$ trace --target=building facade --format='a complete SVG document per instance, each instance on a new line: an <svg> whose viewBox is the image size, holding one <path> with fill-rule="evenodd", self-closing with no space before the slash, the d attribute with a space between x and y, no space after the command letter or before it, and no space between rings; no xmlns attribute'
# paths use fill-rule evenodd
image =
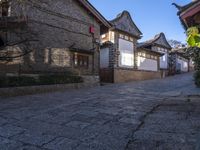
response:
<svg viewBox="0 0 200 150"><path fill-rule="evenodd" d="M138 40L141 39L142 33L138 28L133 21L129 12L125 11L118 15L115 19L110 22L112 26L106 34L102 35L102 43L100 54L100 77L103 82L112 82L116 83L121 82L125 82L137 80L144 80L149 79L160 78L159 63L160 52L152 51L152 49L144 48L138 48Z"/></svg>
<svg viewBox="0 0 200 150"><path fill-rule="evenodd" d="M170 75L174 75L176 74L189 72L191 68L190 67L190 59L185 53L185 48L180 48L178 49L172 49L172 51L170 53L170 59L171 57L170 62L171 62L170 65L169 73Z"/></svg>
<svg viewBox="0 0 200 150"><path fill-rule="evenodd" d="M159 69L161 72L161 77L163 77L163 78L167 76L168 76L169 72L169 54L171 50L172 49L165 36L164 33L159 33L161 34L157 34L153 39L146 41L142 43L140 43L139 47L142 48L147 48L152 50L152 51L161 53L162 56L159 59Z"/></svg>
<svg viewBox="0 0 200 150"><path fill-rule="evenodd" d="M76 0L78 1L70 0L44 1L35 0L25 1L12 0L10 1L3 0L1 1L0 22L0 45L5 48L0 54L0 73L49 73L74 72L83 75L87 74L92 75L97 75L99 72L99 48L100 35L106 31L110 26L106 19L87 1L83 0Z"/></svg>

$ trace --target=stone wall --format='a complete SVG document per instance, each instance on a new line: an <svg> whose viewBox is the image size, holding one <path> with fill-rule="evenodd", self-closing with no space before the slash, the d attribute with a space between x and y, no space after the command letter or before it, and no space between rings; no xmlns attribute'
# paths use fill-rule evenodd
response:
<svg viewBox="0 0 200 150"><path fill-rule="evenodd" d="M83 78L84 82L82 83L63 84L49 85L42 85L34 86L18 87L4 88L0 88L0 97L8 97L19 96L28 95L44 93L54 92L61 91L71 90L74 89L89 88L93 87L98 86L100 85L99 81L99 77L97 76L83 76ZM37 76L35 75L31 75L34 76L37 78Z"/></svg>
<svg viewBox="0 0 200 150"><path fill-rule="evenodd" d="M160 69L161 77L161 78L165 78L170 75L169 70L164 69Z"/></svg>
<svg viewBox="0 0 200 150"><path fill-rule="evenodd" d="M144 80L157 79L161 78L161 76L160 72L146 71L142 71L133 69L117 68L119 69L114 69L114 81L115 83L128 82L133 81Z"/></svg>
<svg viewBox="0 0 200 150"><path fill-rule="evenodd" d="M15 63L15 66L21 66L17 70L24 72L61 72L65 71L69 69L74 69L73 64L73 54L75 53L70 50L73 49L93 51L94 52L89 54L89 67L83 71L80 72L84 73L97 74L99 66L98 51L99 50L98 45L96 45L94 41L100 38L100 25L95 18L84 9L77 1L71 0L44 1L29 1L22 5L17 4L17 1L13 0L11 3L11 16L19 16L23 15L27 17L27 24L26 28L19 28L12 32L12 31L7 33L8 41L19 39L17 36L16 32L26 32L30 34L28 35L23 35L29 37L32 33L34 39L36 39L39 41L30 43L30 47L33 52L23 57L22 61ZM94 35L89 32L89 29L92 25L95 29ZM9 68L9 65L13 68L13 64L11 64L7 64L5 68ZM3 65L5 64L1 64L0 67ZM20 48L20 44L18 47Z"/></svg>
<svg viewBox="0 0 200 150"><path fill-rule="evenodd" d="M99 76L82 76L83 80L86 85L92 84L93 85L99 85L100 81L100 80Z"/></svg>
<svg viewBox="0 0 200 150"><path fill-rule="evenodd" d="M53 92L64 91L73 89L88 88L100 85L96 83L89 83L91 84L85 83L76 83L74 84L66 84L50 85L34 86L25 87L21 87L5 88L0 88L0 97L8 97L19 96L28 95L37 94ZM8 91L9 89L9 93Z"/></svg>

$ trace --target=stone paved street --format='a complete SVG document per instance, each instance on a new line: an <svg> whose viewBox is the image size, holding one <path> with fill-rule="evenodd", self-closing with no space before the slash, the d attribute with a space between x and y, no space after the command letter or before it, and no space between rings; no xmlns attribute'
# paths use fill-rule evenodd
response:
<svg viewBox="0 0 200 150"><path fill-rule="evenodd" d="M195 88L192 81L192 74L179 75L161 80L155 80L129 83L109 85L95 88L52 93L10 98L0 98L0 150L93 150L193 150L198 149L200 142L200 89Z"/></svg>

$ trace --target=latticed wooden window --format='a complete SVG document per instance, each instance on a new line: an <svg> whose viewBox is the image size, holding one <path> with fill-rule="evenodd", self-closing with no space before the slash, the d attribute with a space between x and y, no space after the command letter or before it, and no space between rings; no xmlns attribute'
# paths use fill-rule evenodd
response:
<svg viewBox="0 0 200 150"><path fill-rule="evenodd" d="M89 56L80 54L75 53L77 54L74 54L74 63L75 67L84 68L88 68L89 64Z"/></svg>
<svg viewBox="0 0 200 150"><path fill-rule="evenodd" d="M124 39L124 35L123 34L119 34L119 37L123 39Z"/></svg>
<svg viewBox="0 0 200 150"><path fill-rule="evenodd" d="M129 36L125 36L125 40L129 40Z"/></svg>

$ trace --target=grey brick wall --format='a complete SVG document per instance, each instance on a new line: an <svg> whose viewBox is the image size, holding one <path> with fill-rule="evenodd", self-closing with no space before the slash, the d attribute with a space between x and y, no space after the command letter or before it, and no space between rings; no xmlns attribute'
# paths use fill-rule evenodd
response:
<svg viewBox="0 0 200 150"><path fill-rule="evenodd" d="M81 6L77 1L73 0L47 0L41 1L33 0L33 3L27 2L23 5L18 5L17 1L13 0L11 3L11 16L20 16L22 15L27 16L27 28L15 29L15 31L7 32L7 40L17 40L16 32L19 31L19 32L24 31L31 33L34 39L36 38L39 42L32 42L30 47L33 51L32 53L23 57L23 61L14 63L15 66L20 66L20 71L25 72L63 72L69 70L74 70L73 65L73 54L70 50L70 48L80 49L86 50L90 50L94 51L94 56L89 55L89 69L81 69L78 71L79 73L88 74L98 73L99 60L98 47L94 42L94 39L100 39L100 25L94 17ZM89 31L90 26L94 26L95 30L94 37ZM55 62L60 62L61 54L63 54L62 59L66 62L61 62L57 65L55 65ZM13 63L8 63L5 68L13 67ZM5 65L1 62L0 67ZM30 35L23 35L25 36L31 36Z"/></svg>

